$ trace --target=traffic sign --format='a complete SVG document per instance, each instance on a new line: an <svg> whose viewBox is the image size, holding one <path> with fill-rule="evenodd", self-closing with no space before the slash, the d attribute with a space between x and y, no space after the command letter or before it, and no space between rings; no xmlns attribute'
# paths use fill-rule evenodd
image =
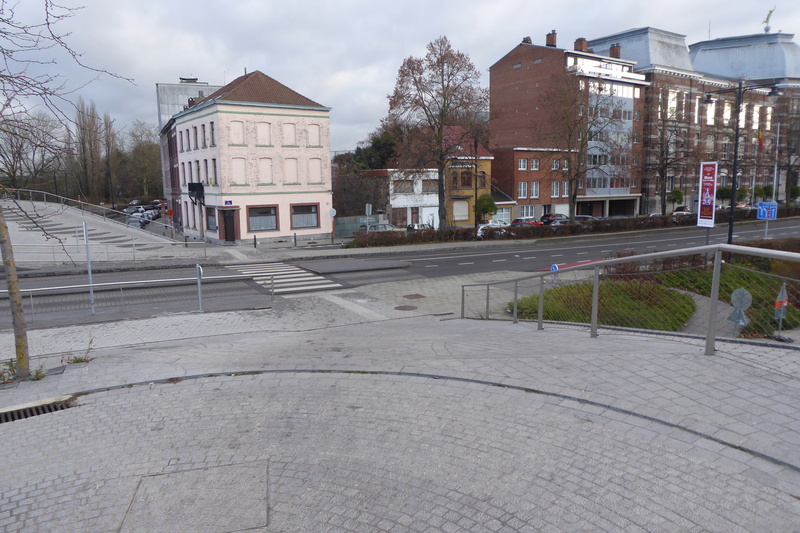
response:
<svg viewBox="0 0 800 533"><path fill-rule="evenodd" d="M775 302L774 318L779 320L785 318L786 316L788 304L788 299L786 287L786 283L783 283Z"/></svg>
<svg viewBox="0 0 800 533"><path fill-rule="evenodd" d="M777 207L778 207L776 202L759 202L757 206L757 219L768 220L777 220Z"/></svg>

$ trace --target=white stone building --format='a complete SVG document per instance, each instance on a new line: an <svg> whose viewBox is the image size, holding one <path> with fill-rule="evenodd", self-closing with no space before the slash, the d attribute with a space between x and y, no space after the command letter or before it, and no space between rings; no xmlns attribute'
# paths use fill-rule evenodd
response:
<svg viewBox="0 0 800 533"><path fill-rule="evenodd" d="M239 242L284 240L295 236L302 241L330 236L332 229L332 205L330 167L330 109L307 98L260 72L256 71L238 78L188 109L175 115L162 130L162 157L170 163L164 165L164 191L175 191L168 200L172 209L172 223L186 235L214 242Z"/></svg>

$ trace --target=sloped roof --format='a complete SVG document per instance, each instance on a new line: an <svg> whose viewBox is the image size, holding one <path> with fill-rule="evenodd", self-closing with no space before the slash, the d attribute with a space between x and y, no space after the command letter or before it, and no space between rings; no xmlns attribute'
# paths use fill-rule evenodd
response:
<svg viewBox="0 0 800 533"><path fill-rule="evenodd" d="M689 46L690 54L696 71L730 77L736 79L761 80L792 80L796 81L800 79L800 46L793 42L794 34L780 33L764 33L723 38L699 42Z"/></svg>
<svg viewBox="0 0 800 533"><path fill-rule="evenodd" d="M640 72L659 67L665 67L685 71L692 71L693 67L685 41L686 36L652 27L642 27L628 30L588 41L589 47L594 49L595 53L603 55L610 55L610 49L613 44L620 44L620 56L625 59L636 61L635 71Z"/></svg>
<svg viewBox="0 0 800 533"><path fill-rule="evenodd" d="M320 104L300 94L261 72L257 70L237 78L202 100L198 104L216 101L268 104L292 107L303 107L326 108Z"/></svg>

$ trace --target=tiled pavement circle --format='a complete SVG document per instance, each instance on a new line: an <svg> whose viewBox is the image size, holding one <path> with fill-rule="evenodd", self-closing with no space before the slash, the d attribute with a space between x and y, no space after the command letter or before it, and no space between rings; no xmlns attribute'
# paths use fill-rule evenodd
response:
<svg viewBox="0 0 800 533"><path fill-rule="evenodd" d="M717 445L680 429L563 398L478 383L418 376L350 373L280 373L210 377L118 389L79 397L76 408L0 426L4 451L4 499L0 519L4 531L481 531L791 531L800 513L800 500L772 486L770 479L780 467L733 448ZM14 449L18 460L8 460Z"/></svg>

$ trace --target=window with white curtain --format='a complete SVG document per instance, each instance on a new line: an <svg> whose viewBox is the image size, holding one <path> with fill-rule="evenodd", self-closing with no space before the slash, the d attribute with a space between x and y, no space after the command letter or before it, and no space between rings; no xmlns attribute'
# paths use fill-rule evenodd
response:
<svg viewBox="0 0 800 533"><path fill-rule="evenodd" d="M291 205L291 212L292 228L308 228L319 227L318 205L314 204L315 205Z"/></svg>

